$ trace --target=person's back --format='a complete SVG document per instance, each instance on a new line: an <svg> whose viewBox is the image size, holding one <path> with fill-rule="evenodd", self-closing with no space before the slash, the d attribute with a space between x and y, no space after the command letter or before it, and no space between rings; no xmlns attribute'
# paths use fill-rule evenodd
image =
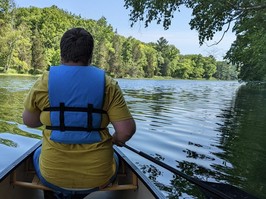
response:
<svg viewBox="0 0 266 199"><path fill-rule="evenodd" d="M104 71L93 66L89 66L92 58L93 46L93 38L87 31L81 28L74 28L67 31L63 36L60 44L62 65L50 67L50 72L45 73L37 81L29 93L24 103L25 109L23 115L23 119L25 124L31 127L46 126L43 132L43 141L42 148L36 151L35 156L35 166L41 180L44 184L62 192L69 189L81 189L103 187L109 184L116 174L117 165L112 147L113 143L121 145L131 138L135 131L135 123L128 109L121 90L115 80L105 75ZM109 133L107 127L110 122L114 125L115 132L112 137Z"/></svg>

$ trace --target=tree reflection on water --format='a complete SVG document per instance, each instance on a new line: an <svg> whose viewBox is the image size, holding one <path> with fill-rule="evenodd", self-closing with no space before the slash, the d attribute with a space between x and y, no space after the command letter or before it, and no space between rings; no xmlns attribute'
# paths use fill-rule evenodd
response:
<svg viewBox="0 0 266 199"><path fill-rule="evenodd" d="M13 88L11 84L6 83L2 78L1 81L1 85L4 88L0 88L0 95L1 93L0 100L0 136L4 133L13 134L31 138L41 139L42 137L40 135L32 133L29 129L25 130L21 129L22 118L23 106L23 102L26 95L28 91L26 90L15 90L19 88ZM17 147L18 144L12 140L9 139L1 136L0 140L0 144L11 147Z"/></svg>
<svg viewBox="0 0 266 199"><path fill-rule="evenodd" d="M260 198L266 198L266 175L264 171L266 167L266 138L265 134L266 124L266 85L258 84L260 85L244 85L239 88L231 105L224 108L221 111L216 117L221 119L216 123L217 127L213 130L217 132L217 142L211 146L221 150L213 151L211 149L209 154L203 153L195 148L201 148L206 147L199 143L192 141L187 141L187 146L193 146L195 151L190 148L186 148L181 151L186 155L186 160L176 160L176 168L183 173L189 176L205 181L222 183L226 183L239 188ZM160 177L163 176L162 170L156 166L145 164L138 164L141 169L167 196L167 198L205 198L203 191L196 186L184 179L174 174L167 184L161 182ZM165 94L155 93L145 96L145 100L151 97L160 101L156 108L155 114L162 111L163 106L159 106L165 101L162 100ZM159 160L164 161L165 158L158 154L151 155ZM198 163L203 161L210 162L209 167ZM216 158L220 161L215 162ZM169 99L168 103L172 102Z"/></svg>
<svg viewBox="0 0 266 199"><path fill-rule="evenodd" d="M232 92L237 87L236 83L212 81L181 81L177 80L169 81L129 80L120 80L129 107L137 122L138 131L132 140L136 147L140 146L158 160L167 162L171 160L170 165L186 175L205 181L228 183L262 198L266 198L266 175L264 171L266 167L266 138L265 134L266 124L266 86L262 84L251 86L242 86L236 94L232 104ZM39 135L30 133L29 129L25 130L18 125L22 123L21 114L23 110L23 101L30 85L34 82L33 79L25 81L20 78L13 78L3 85L6 80L2 78L0 92L0 135L6 132L40 139ZM156 165L140 162L138 166L159 188L169 198L205 198L203 192L196 186L184 179L172 173L167 173L167 179L161 179L166 177L166 171ZM16 147L16 143L1 136L0 144ZM16 88L21 85L21 89ZM16 80L17 84L13 85Z"/></svg>
<svg viewBox="0 0 266 199"><path fill-rule="evenodd" d="M6 145L7 146L16 148L18 145L17 143L13 141L8 139L0 138L0 144Z"/></svg>
<svg viewBox="0 0 266 199"><path fill-rule="evenodd" d="M173 199L178 198L182 196L184 198L205 198L205 195L200 191L198 187L189 182L185 179L177 175L173 174L172 179L169 185L164 184L157 180L158 177L162 175L162 171L156 166L152 165L142 164L142 165L138 163L140 168L143 173L147 175L150 180L161 190L167 193L167 198ZM207 175L205 174L209 172L205 170L207 169L202 168L197 165L190 162L185 161L183 162L178 162L177 160L177 166L181 172L189 176L197 174L202 177L202 174ZM164 158L160 155L156 153L154 158L158 160L163 162Z"/></svg>
<svg viewBox="0 0 266 199"><path fill-rule="evenodd" d="M235 185L261 198L266 198L266 176L265 172L266 164L266 137L265 133L266 125L266 83L252 83L240 87L237 93L236 98L230 109L224 111L219 117L224 118L224 124L217 130L223 133L220 139L220 146L224 151L221 153L216 153L215 155L232 164L232 168L226 165L213 165L214 168L223 173L225 173L225 178L230 184Z"/></svg>

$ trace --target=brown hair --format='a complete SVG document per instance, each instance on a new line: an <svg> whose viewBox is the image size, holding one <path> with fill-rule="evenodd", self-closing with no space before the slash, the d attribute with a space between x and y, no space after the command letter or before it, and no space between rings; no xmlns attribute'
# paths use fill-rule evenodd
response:
<svg viewBox="0 0 266 199"><path fill-rule="evenodd" d="M76 62L74 63L80 62L85 65L90 65L91 63L94 45L94 41L92 36L89 32L82 28L73 28L71 29L66 31L63 35L61 39L60 46L61 54L61 58L63 62L71 62L69 61Z"/></svg>

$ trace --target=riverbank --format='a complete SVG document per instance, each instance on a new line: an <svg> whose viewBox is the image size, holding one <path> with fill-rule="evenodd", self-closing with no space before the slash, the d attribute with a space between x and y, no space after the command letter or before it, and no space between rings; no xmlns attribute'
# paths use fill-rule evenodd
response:
<svg viewBox="0 0 266 199"><path fill-rule="evenodd" d="M0 76L28 76L29 77L34 76L32 77L37 76L42 76L38 74L39 75L26 74L12 73L0 73Z"/></svg>
<svg viewBox="0 0 266 199"><path fill-rule="evenodd" d="M176 79L171 77L153 76L155 77L149 78L142 77L138 78L133 78L129 77L119 78L113 78L116 79L132 79L132 80L136 79L137 80L142 79L146 79L161 80ZM20 76L37 77L43 75L41 74L34 75L30 74L26 74L12 73L0 73L0 76Z"/></svg>
<svg viewBox="0 0 266 199"><path fill-rule="evenodd" d="M113 78L116 79L124 79L139 80L141 79L146 80L144 79L148 80L150 79L151 80L199 80L199 81L203 80L207 80L207 79L183 79L175 78L168 76L155 76L151 78L140 77L140 78L127 77L121 78ZM11 73L0 73L0 76L17 76L34 77L38 77L42 75L42 74L33 75L31 74L27 74ZM214 78L211 78L209 79L208 80L213 81L218 80ZM231 81L230 79L229 81Z"/></svg>

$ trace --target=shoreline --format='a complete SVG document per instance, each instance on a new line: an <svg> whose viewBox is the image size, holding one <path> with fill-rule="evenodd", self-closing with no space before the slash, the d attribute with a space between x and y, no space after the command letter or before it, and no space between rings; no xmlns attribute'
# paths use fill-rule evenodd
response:
<svg viewBox="0 0 266 199"><path fill-rule="evenodd" d="M41 74L36 75L26 74L12 73L0 73L0 76L19 76L34 77L41 76Z"/></svg>
<svg viewBox="0 0 266 199"><path fill-rule="evenodd" d="M167 76L169 77L155 76L152 78L147 78L143 77L135 78L131 77L117 78L113 78L116 79L124 79L139 80L143 79L144 80L191 80L208 81L238 81L236 80L219 80L214 78L208 79L186 79L174 78ZM29 77L39 77L43 74L35 74L37 75L27 74L11 73L0 73L0 76L12 76L16 77L14 76Z"/></svg>

